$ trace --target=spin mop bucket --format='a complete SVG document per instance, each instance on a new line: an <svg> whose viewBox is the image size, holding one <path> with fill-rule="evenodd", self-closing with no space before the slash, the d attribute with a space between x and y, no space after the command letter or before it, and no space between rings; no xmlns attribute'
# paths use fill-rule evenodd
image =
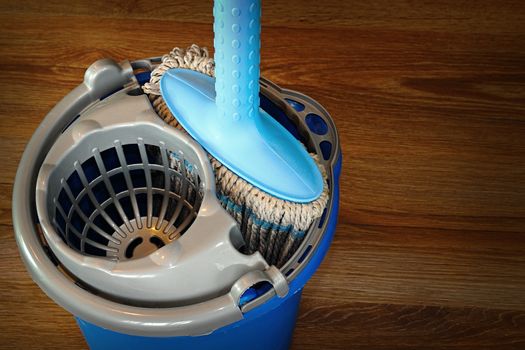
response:
<svg viewBox="0 0 525 350"><path fill-rule="evenodd" d="M259 251L250 251L241 232L245 225L232 218L231 209L222 207L209 156L203 147L187 134L168 125L160 118L142 88L161 62L159 58L119 62L107 59L95 62L86 71L84 81L51 110L29 141L18 168L13 193L13 224L20 253L33 279L49 297L74 315L91 349L262 349L287 349L290 344L303 287L316 270L327 252L335 230L338 209L341 156L336 129L327 111L314 100L297 92L282 89L264 78L260 79L260 107L265 114L305 146L308 152L316 155L328 187L328 201L323 213L295 243L286 248L284 258L270 259ZM284 244L277 237L273 244Z"/></svg>

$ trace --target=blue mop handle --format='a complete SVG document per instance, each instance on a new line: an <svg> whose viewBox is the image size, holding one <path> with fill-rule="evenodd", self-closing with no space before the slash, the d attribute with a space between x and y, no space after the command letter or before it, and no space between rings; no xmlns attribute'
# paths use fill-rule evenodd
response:
<svg viewBox="0 0 525 350"><path fill-rule="evenodd" d="M214 16L215 78L216 102L220 116L225 121L234 121L251 122L259 116L260 41L261 0L215 0L214 7Z"/></svg>

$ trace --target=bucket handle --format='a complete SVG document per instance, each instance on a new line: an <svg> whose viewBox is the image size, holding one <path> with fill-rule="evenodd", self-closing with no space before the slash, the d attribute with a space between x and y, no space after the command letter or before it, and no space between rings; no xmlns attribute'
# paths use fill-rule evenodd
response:
<svg viewBox="0 0 525 350"><path fill-rule="evenodd" d="M242 305L241 298L249 289L262 282L266 282L270 284L275 294L281 298L285 297L289 291L289 287L286 279L279 269L273 265L264 270L254 270L245 274L235 282L231 289L230 294L233 299L242 311L246 312L263 303L267 298L256 296L244 305ZM273 292L269 296L273 296Z"/></svg>

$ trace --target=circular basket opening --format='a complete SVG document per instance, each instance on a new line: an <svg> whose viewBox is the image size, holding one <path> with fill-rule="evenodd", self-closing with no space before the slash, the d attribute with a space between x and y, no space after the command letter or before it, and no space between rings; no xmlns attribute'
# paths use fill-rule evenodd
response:
<svg viewBox="0 0 525 350"><path fill-rule="evenodd" d="M139 142L121 145L116 141L113 146L102 151L94 149L89 159L64 162L59 163L56 167L68 167L72 169L61 169L60 173L70 175L50 180L48 190L48 213L53 216L49 220L68 246L85 255L124 260L141 258L177 239L189 228L196 217L202 200L201 179L196 167L188 161L178 152L154 145Z"/></svg>

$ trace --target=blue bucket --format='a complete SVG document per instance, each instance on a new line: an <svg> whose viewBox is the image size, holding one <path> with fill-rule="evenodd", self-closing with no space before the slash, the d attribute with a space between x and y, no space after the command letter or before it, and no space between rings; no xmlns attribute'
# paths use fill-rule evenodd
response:
<svg viewBox="0 0 525 350"><path fill-rule="evenodd" d="M107 322L99 322L98 311L120 306L76 282L60 268L60 263L49 249L39 232L39 224L34 206L36 175L55 139L89 106L95 104L116 93L130 93L149 79L149 72L158 63L157 59L118 63L107 60L97 62L88 69L84 83L71 92L51 111L34 134L27 146L19 166L13 192L13 219L16 238L23 260L36 283L55 301L73 314L90 348L95 349L204 349L286 349L290 346L303 288L317 269L327 252L335 233L339 202L339 178L341 170L342 158L334 125L328 114L317 102L293 91L283 90L265 79L261 80L261 107L278 121L307 146L318 150L327 168L330 191L330 198L324 216L315 224L322 233L316 244L302 245L291 260L295 259L293 264L285 265L280 271L287 277L289 292L283 297L262 298L271 294L266 287L251 289L251 295L243 295L246 303L260 298L265 301L243 312L241 319L226 325L211 328L208 333L197 335L188 335L179 331L188 325L180 322L180 330L173 324L165 324L178 332L172 334L154 329L130 310L129 318L119 319L119 327L111 327L112 318L107 317ZM289 115L292 110L302 117L302 127L298 127L296 122L290 120ZM266 95L280 95L281 104L273 102ZM310 113L306 105L323 112ZM134 312L147 311L147 308L133 307ZM156 323L154 327L162 327L162 323ZM305 131L312 136L305 138ZM136 73L146 68L147 72Z"/></svg>

